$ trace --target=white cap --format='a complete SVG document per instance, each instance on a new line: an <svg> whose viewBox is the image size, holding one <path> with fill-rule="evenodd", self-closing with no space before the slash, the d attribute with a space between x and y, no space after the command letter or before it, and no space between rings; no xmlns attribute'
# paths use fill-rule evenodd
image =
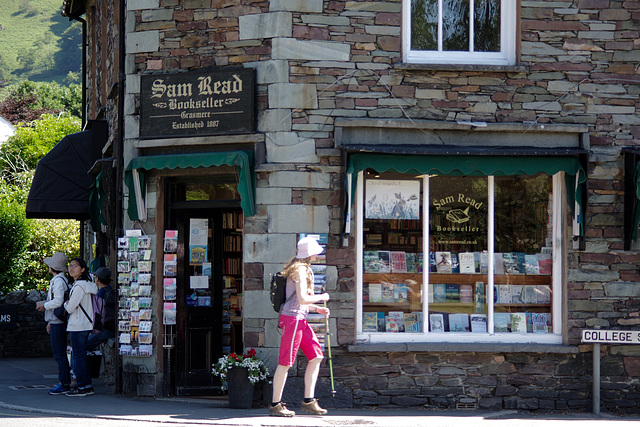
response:
<svg viewBox="0 0 640 427"><path fill-rule="evenodd" d="M323 252L323 248L318 244L317 240L312 237L308 237L301 238L297 245L297 253L296 258L301 259L307 258L313 255L317 255Z"/></svg>

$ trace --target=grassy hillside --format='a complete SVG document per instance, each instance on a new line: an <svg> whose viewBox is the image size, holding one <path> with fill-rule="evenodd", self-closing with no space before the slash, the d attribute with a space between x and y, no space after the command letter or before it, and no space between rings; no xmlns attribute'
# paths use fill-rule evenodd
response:
<svg viewBox="0 0 640 427"><path fill-rule="evenodd" d="M61 16L62 0L0 0L0 87L27 79L33 81L55 81L59 83L70 83L77 79L81 69L81 24Z"/></svg>

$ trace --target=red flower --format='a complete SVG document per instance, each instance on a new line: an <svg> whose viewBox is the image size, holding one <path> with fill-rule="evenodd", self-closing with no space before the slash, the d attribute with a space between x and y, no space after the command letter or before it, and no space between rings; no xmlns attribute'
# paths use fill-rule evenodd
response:
<svg viewBox="0 0 640 427"><path fill-rule="evenodd" d="M251 358L256 356L256 352L254 348L251 348L244 357L248 357Z"/></svg>

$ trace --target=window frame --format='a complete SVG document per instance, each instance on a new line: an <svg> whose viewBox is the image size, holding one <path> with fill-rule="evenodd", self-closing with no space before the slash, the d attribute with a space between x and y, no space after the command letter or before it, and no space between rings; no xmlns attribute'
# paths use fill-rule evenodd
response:
<svg viewBox="0 0 640 427"><path fill-rule="evenodd" d="M516 59L517 9L518 0L506 0L501 2L500 33L500 52L473 52L469 51L461 52L442 52L442 34L441 27L442 23L441 12L438 21L439 30L438 35L439 51L424 51L411 49L411 0L404 0L402 4L402 37L403 59L404 63L419 64L492 65L505 66L516 65ZM473 30L470 26L470 40L473 40ZM441 11L442 0L438 0L439 11Z"/></svg>
<svg viewBox="0 0 640 427"><path fill-rule="evenodd" d="M565 292L563 284L566 266L563 262L566 246L564 237L567 229L564 219L567 214L567 196L564 183L564 172L558 172L552 176L553 200L553 225L552 246L553 250L552 265L552 288L551 311L553 313L551 330L547 334L488 333L466 333L450 332L438 333L429 331L428 316L429 310L428 293L423 290L428 289L430 276L428 267L423 269L422 282L423 332L413 333L363 332L363 301L364 263L363 259L364 249L364 189L365 181L364 174L361 170L358 174L355 197L356 205L355 225L356 239L356 338L358 342L381 343L412 342L439 343L495 343L518 344L563 344L563 323L565 316L563 309L563 300ZM489 218L487 226L489 259L493 259L494 241L493 218L495 218L495 185L494 176L487 176L488 184L488 208ZM423 219L423 254L428 254L429 246L429 203L423 203L422 209ZM486 301L493 301L494 276L488 273ZM487 331L493 331L493 315L494 305L489 303L487 313ZM429 200L429 177L425 175L422 182L424 194L423 200ZM493 266L489 266L489 273L493 273ZM430 259L426 255L423 259Z"/></svg>

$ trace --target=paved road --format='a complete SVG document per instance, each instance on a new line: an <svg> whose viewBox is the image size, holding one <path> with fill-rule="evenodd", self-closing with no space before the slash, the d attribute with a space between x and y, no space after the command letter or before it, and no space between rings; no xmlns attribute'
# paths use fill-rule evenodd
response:
<svg viewBox="0 0 640 427"><path fill-rule="evenodd" d="M439 411L412 409L398 410L332 410L325 416L298 416L286 419L267 416L266 408L244 410L230 409L224 399L171 398L167 399L131 399L117 395L99 379L93 380L97 395L84 397L50 396L46 392L57 382L56 365L52 358L31 359L0 359L0 426L24 427L55 426L125 426L130 421L136 421L138 427L146 427L163 423L170 426L214 425L219 426L360 426L375 427L380 426L477 427L550 427L554 425L589 427L623 427L640 425L640 416L620 417L604 414L598 417L591 414L563 414L542 415L515 411Z"/></svg>

